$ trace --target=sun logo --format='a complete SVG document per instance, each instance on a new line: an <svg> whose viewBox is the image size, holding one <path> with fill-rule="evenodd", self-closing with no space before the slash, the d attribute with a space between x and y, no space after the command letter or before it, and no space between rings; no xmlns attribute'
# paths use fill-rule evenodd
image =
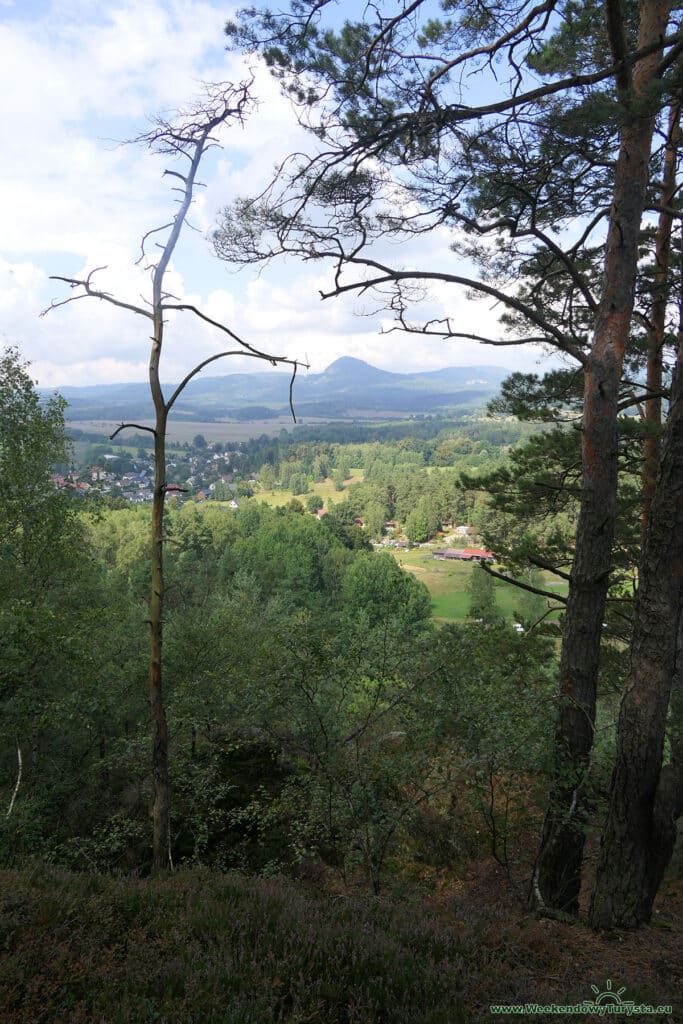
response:
<svg viewBox="0 0 683 1024"><path fill-rule="evenodd" d="M607 979L605 989L601 991L596 985L592 984L591 989L595 994L595 999L591 1000L590 999L584 1000L584 1005L589 1006L607 1005L634 1006L633 1001L623 1001L621 997L626 990L624 986L616 990L613 988L611 979Z"/></svg>

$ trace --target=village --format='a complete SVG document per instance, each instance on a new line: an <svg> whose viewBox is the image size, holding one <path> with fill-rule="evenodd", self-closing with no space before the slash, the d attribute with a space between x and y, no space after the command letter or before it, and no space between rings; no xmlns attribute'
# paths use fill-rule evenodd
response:
<svg viewBox="0 0 683 1024"><path fill-rule="evenodd" d="M173 451L167 463L169 478L166 488L167 496L177 501L192 501L199 504L211 501L237 511L241 501L260 493L259 472L242 472L239 463L246 457L238 442L230 451L219 442L208 442L198 434L193 441ZM152 449L140 447L135 451L123 446L116 452L111 445L85 448L83 454L92 457L80 466L76 461L51 475L54 489L81 497L103 495L109 500L136 505L151 503L153 499L154 467ZM447 533L440 529L434 537L416 546L430 549L435 560L472 562L481 560L494 561L494 552L478 546L478 532L471 524L454 525ZM374 548L393 548L402 550L413 546L405 536L400 523L395 520L386 520L381 537L372 538ZM324 506L309 510L319 520L328 514L328 508ZM355 516L355 526L368 529L363 516Z"/></svg>
<svg viewBox="0 0 683 1024"><path fill-rule="evenodd" d="M95 449L94 457L83 466L75 463L52 475L52 484L58 490L70 491L79 496L98 493L136 504L153 502L154 464L151 449L138 448L136 455L123 448L118 452L100 445L101 450ZM207 444L199 434L191 446L172 452L167 464L170 478L166 488L167 494L200 502L215 498L229 502L236 508L235 496L251 496L258 474L250 474L245 481L240 480L235 465L244 453L238 450L225 451L220 443Z"/></svg>

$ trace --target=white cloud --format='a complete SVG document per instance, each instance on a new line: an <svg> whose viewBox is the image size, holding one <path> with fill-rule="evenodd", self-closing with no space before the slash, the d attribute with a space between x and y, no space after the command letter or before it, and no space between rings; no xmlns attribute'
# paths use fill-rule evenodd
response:
<svg viewBox="0 0 683 1024"><path fill-rule="evenodd" d="M83 276L96 266L107 266L96 278L98 286L125 300L140 304L149 293L149 276L134 266L143 232L168 221L173 202L163 160L140 148L116 145L110 140L129 138L145 130L147 115L174 109L191 99L201 80L240 80L248 69L225 51L223 26L232 11L217 0L115 0L104 6L85 0L39 0L19 6L0 0L0 88L3 128L3 159L0 163L0 189L6 198L0 258L0 311L5 341L19 344L44 386L146 379L149 328L146 320L88 298L65 306L40 319L39 312L53 300L69 297L68 286L48 279L50 275ZM318 291L330 287L330 272L319 265L294 264L268 268L259 277L248 271L235 274L212 257L206 238L221 207L235 195L265 185L277 160L305 141L287 102L265 68L254 71L258 109L245 125L226 134L224 148L209 155L201 176L208 186L199 194L190 219L200 232L185 234L167 279L169 290L226 324L246 341L272 353L308 360L316 373L340 355L353 355L392 369L434 368L458 362L503 362L497 350L378 332L390 326L387 315L376 311L377 303L348 298L321 302ZM164 378L177 381L197 361L231 345L226 336L188 314L170 316L164 359ZM456 315L464 330L495 325L494 313L435 288L428 307L435 315ZM401 261L454 261L445 232L401 249ZM212 366L212 372L255 369L254 361L240 359Z"/></svg>

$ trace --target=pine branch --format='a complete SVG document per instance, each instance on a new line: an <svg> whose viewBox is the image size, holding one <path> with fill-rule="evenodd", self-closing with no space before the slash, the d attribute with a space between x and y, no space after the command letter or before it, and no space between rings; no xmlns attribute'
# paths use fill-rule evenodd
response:
<svg viewBox="0 0 683 1024"><path fill-rule="evenodd" d="M559 601L565 606L567 602L567 598L512 578L504 574L492 569L484 559L480 559L479 563L482 569L487 573L492 576L516 587L549 599L555 601Z"/></svg>

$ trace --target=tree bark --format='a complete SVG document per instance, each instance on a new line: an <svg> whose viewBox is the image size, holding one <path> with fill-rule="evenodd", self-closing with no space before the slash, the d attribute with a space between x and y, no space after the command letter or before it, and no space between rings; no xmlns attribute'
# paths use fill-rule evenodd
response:
<svg viewBox="0 0 683 1024"><path fill-rule="evenodd" d="M683 606L679 610L675 667L672 679L670 702L670 763L675 774L675 783L678 788L677 802L679 810L676 818L683 814Z"/></svg>
<svg viewBox="0 0 683 1024"><path fill-rule="evenodd" d="M683 587L683 344L680 346L656 489L652 500L646 541L641 564L630 665L621 706L610 807L603 837L590 914L591 924L598 928L619 927L634 928L649 921L656 892L673 851L676 835L676 818L682 813L679 768L675 763L662 767L666 719L675 667Z"/></svg>
<svg viewBox="0 0 683 1024"><path fill-rule="evenodd" d="M661 449L659 429L661 424L662 359L665 335L673 216L670 211L675 201L677 160L680 135L681 107L680 99L671 104L664 158L661 204L664 210L660 213L655 244L655 267L654 292L647 337L647 356L646 377L648 394L653 395L645 402L645 423L648 431L645 438L642 487L641 547L644 547L650 505L654 494Z"/></svg>
<svg viewBox="0 0 683 1024"><path fill-rule="evenodd" d="M645 95L656 76L661 53L657 51L635 65L631 90L620 97L624 122L615 173L615 183L606 248L603 290L595 321L594 340L585 368L582 447L583 479L573 567L571 572L560 667L560 708L555 737L553 780L533 888L534 902L572 913L578 912L586 818L589 810L588 777L593 740L601 632L609 580L616 510L618 393L633 307L640 228L647 188L654 115ZM654 0L640 4L639 48L651 45L664 37L669 12L669 2Z"/></svg>

